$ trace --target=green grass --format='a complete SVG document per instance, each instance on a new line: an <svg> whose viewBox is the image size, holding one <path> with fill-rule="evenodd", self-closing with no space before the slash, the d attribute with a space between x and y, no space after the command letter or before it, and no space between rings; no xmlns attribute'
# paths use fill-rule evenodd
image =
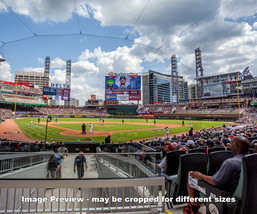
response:
<svg viewBox="0 0 257 214"><path fill-rule="evenodd" d="M120 132L113 133L111 138L113 142L127 141L132 140L157 137L166 135L163 128L158 128L158 124L166 124L169 128L169 124L182 124L182 120L156 120L157 124L157 128L153 126L154 119L149 119L147 125L139 124L126 124L127 121L128 122L147 123L145 119L125 119L125 124L120 124L122 119L105 119L105 125L111 125L111 127L101 126L95 126L97 125L101 125L101 123L94 123L95 122L100 122L100 118L58 118L58 122L64 122L69 121L82 122L75 124L56 124L54 119L50 124L55 126L68 128L76 130L81 130L81 126L83 122L87 122L92 121L94 126L93 130L98 131L102 131L135 130L135 131ZM23 118L21 119L16 119L15 121L27 137L40 141L44 141L45 137L45 126L41 124L34 124L34 126L38 126L43 128L30 128L30 121L37 122L37 118ZM86 138L87 136L83 137L65 136L60 134L63 130L56 128L52 127L48 127L48 131L47 138L48 141L77 141L80 139ZM218 126L222 126L225 122L213 121L192 121L192 125L195 130L214 127ZM185 132L189 131L190 127L179 127L171 129L170 134ZM103 142L106 136L102 136L100 137L92 137L93 140ZM55 140L55 138L65 138L68 140ZM185 120L185 125L189 125L190 121ZM46 118L41 118L41 122L46 122ZM152 130L142 130L136 131L138 129L148 129L148 128ZM89 130L89 124L87 123L87 130ZM107 123L109 122L120 122L118 123Z"/></svg>
<svg viewBox="0 0 257 214"><path fill-rule="evenodd" d="M146 126L144 125L125 124L109 123L105 123L103 126L101 123L92 123L93 125L93 130L98 131L113 131L127 130L142 129L153 128L157 128L152 125L149 125ZM79 123L81 124L56 124L55 126L67 128L77 130L81 130L81 125L83 124ZM86 124L88 130L90 129L89 124Z"/></svg>

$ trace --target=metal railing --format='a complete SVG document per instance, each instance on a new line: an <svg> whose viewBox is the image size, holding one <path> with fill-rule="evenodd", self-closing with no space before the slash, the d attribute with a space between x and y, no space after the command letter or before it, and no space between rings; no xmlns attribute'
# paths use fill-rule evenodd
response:
<svg viewBox="0 0 257 214"><path fill-rule="evenodd" d="M50 159L49 158L50 153L41 153L43 154L37 153L26 153L28 154L20 153L21 154L17 153L9 154L1 153L0 158L0 174L8 172L11 172L18 169L27 167L35 165L41 163L46 162Z"/></svg>
<svg viewBox="0 0 257 214"><path fill-rule="evenodd" d="M123 153L125 154L119 153L98 153L95 155L96 159L99 163L103 163L108 165L112 165L113 167L117 168L117 170L121 171L129 177L148 177L157 176L160 171L155 167L151 167L147 165L147 161L151 162L156 163L156 155L159 155L159 153L154 152L152 153Z"/></svg>
<svg viewBox="0 0 257 214"><path fill-rule="evenodd" d="M154 177L150 178L120 179L103 179L81 180L9 180L0 180L0 213L35 213L45 212L50 213L54 212L58 213L65 212L74 212L101 213L108 212L119 213L123 211L134 213L142 211L158 210L164 213L165 207L165 202L162 200L165 196L165 181L163 177Z"/></svg>

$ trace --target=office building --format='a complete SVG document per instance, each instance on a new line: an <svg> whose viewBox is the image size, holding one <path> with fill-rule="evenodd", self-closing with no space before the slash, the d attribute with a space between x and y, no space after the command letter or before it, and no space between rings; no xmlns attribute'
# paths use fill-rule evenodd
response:
<svg viewBox="0 0 257 214"><path fill-rule="evenodd" d="M171 75L165 74L160 73L155 71L150 70L142 75L142 95L143 93L142 100L143 104L150 104L158 102L172 103L171 85ZM187 101L188 99L188 85L186 81L180 76L178 76L178 101L180 102Z"/></svg>
<svg viewBox="0 0 257 214"><path fill-rule="evenodd" d="M195 84L190 84L188 87L188 99L191 100L192 99L196 99L197 97L197 85Z"/></svg>
<svg viewBox="0 0 257 214"><path fill-rule="evenodd" d="M15 74L15 83L17 80L18 79L22 81L27 81L29 82L29 86L40 89L42 91L45 84L45 80L44 73L38 72L32 72L20 71L16 71ZM49 85L50 83L50 78L48 83Z"/></svg>

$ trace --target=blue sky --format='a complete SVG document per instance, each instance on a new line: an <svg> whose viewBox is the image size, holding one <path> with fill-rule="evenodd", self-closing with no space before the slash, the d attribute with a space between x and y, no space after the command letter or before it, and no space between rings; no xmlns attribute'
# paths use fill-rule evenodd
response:
<svg viewBox="0 0 257 214"><path fill-rule="evenodd" d="M76 0L74 5L74 0L0 0L0 46L0 55L7 61L0 64L0 80L14 81L14 71L33 71L44 72L44 58L49 55L51 59L51 78L53 83L65 83L65 60L72 59L72 96L80 99L81 105L89 98L91 94L96 94L98 98L104 98L104 77L109 71L120 72L129 72L142 73L150 69L165 73L170 73L170 56L176 54L179 60L178 67L179 74L192 83L195 76L194 48L201 47L205 76L218 73L241 71L248 65L254 76L257 76L257 54L256 50L257 42L257 4L250 0L245 0L243 5L240 0L213 1L209 0L198 0L194 1L186 0L180 1L158 0L160 1L138 0L125 1L121 0L111 0L107 1L95 0ZM129 35L129 40L124 39ZM156 50L160 47L160 51Z"/></svg>

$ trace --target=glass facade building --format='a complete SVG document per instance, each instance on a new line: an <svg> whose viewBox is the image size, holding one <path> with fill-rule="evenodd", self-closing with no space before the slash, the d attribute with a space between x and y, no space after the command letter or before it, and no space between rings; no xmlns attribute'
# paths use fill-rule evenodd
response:
<svg viewBox="0 0 257 214"><path fill-rule="evenodd" d="M142 80L143 100L143 104L151 104L155 102L161 102L170 103L172 102L171 85L171 75L163 74L155 71L149 70L149 72L143 74ZM186 81L181 77L179 75L178 80L179 84L178 95L178 100L179 102L188 100L188 85Z"/></svg>

